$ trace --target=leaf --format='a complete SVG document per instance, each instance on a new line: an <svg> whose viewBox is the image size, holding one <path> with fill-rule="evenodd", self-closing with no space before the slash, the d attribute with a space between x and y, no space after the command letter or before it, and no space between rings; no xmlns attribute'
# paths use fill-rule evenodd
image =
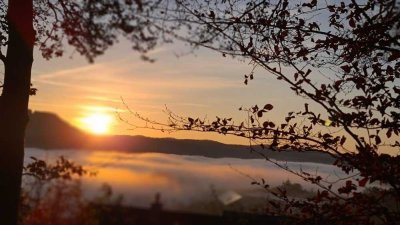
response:
<svg viewBox="0 0 400 225"><path fill-rule="evenodd" d="M341 66L341 69L346 73L350 73L351 69L352 68L348 65L343 65L345 66Z"/></svg>
<svg viewBox="0 0 400 225"><path fill-rule="evenodd" d="M375 141L376 145L380 145L378 144L382 143L381 139L377 134L375 137Z"/></svg>
<svg viewBox="0 0 400 225"><path fill-rule="evenodd" d="M363 179L358 181L358 183L360 187L364 187L369 179L366 177L364 178Z"/></svg>
<svg viewBox="0 0 400 225"><path fill-rule="evenodd" d="M270 104L266 104L264 107L265 110L272 110L273 109L273 105Z"/></svg>
<svg viewBox="0 0 400 225"><path fill-rule="evenodd" d="M343 145L346 141L346 137L344 136L343 135L340 141L340 145Z"/></svg>
<svg viewBox="0 0 400 225"><path fill-rule="evenodd" d="M214 11L210 11L209 16L210 18L214 19L215 18L215 14Z"/></svg>
<svg viewBox="0 0 400 225"><path fill-rule="evenodd" d="M324 124L325 126L329 126L334 122L329 119L328 119L324 121Z"/></svg>
<svg viewBox="0 0 400 225"><path fill-rule="evenodd" d="M387 138L391 138L392 134L392 129L388 129L388 130L386 134Z"/></svg>
<svg viewBox="0 0 400 225"><path fill-rule="evenodd" d="M313 71L310 69L308 69L305 74L304 76L306 77Z"/></svg>
<svg viewBox="0 0 400 225"><path fill-rule="evenodd" d="M263 115L263 112L265 111L261 110L257 112L257 116L260 117L264 116Z"/></svg>
<svg viewBox="0 0 400 225"><path fill-rule="evenodd" d="M350 27L355 28L356 26L355 22L353 18L351 18L350 17L349 22Z"/></svg>
<svg viewBox="0 0 400 225"><path fill-rule="evenodd" d="M337 92L340 88L340 86L343 82L343 80L337 80L336 82L335 80L334 87Z"/></svg>
<svg viewBox="0 0 400 225"><path fill-rule="evenodd" d="M29 95L34 96L32 95L36 95L37 91L37 88L30 88Z"/></svg>
<svg viewBox="0 0 400 225"><path fill-rule="evenodd" d="M335 12L335 5L328 5L328 8L330 12Z"/></svg>

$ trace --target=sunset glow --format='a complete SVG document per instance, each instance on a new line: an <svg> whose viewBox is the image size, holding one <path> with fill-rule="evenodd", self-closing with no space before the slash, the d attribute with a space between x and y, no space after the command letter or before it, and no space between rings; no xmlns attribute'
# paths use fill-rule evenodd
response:
<svg viewBox="0 0 400 225"><path fill-rule="evenodd" d="M104 113L94 113L92 114L91 114L86 117L82 118L81 123L82 121L82 127L86 130L92 133L97 134L105 134L109 132L110 130L110 126L113 120L111 116Z"/></svg>

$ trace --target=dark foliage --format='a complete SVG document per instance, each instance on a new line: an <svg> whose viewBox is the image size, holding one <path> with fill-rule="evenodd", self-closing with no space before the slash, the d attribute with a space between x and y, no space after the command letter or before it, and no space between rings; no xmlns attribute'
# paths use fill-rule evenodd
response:
<svg viewBox="0 0 400 225"><path fill-rule="evenodd" d="M396 224L400 218L400 159L399 153L400 112L400 3L394 0L336 1L292 1L284 0L268 1L262 0L190 1L180 0L166 3L157 13L165 16L153 18L154 24L164 23L158 28L175 38L188 42L195 48L204 47L220 52L224 56L243 57L253 65L253 71L243 77L246 85L255 78L254 69L263 69L286 85L294 94L307 100L303 110L289 112L281 125L267 118L274 107L270 104L241 109L249 117L243 122L235 122L230 118L220 118L210 121L199 118L183 117L167 110L169 121L165 124L150 120L137 114L135 116L147 122L146 127L165 131L190 130L205 132L215 132L226 135L233 135L249 139L252 144L278 151L293 151L297 152L316 151L328 153L336 159L334 164L349 175L332 182L318 175L294 170L276 161L266 158L282 168L296 174L306 180L319 186L320 190L314 197L303 200L289 198L284 190L272 192L286 204L275 206L296 218L299 223L312 224ZM385 187L376 195L366 195L361 191L369 184L377 184ZM389 196L397 202L393 207L388 207L383 200ZM268 188L264 181L254 183ZM254 150L263 156L263 150Z"/></svg>
<svg viewBox="0 0 400 225"><path fill-rule="evenodd" d="M132 1L128 0L124 1L104 0L99 1L89 0L78 1L60 0L11 0L7 1L0 1L0 59L4 65L4 82L1 83L2 93L0 100L0 177L0 188L3 194L0 194L0 219L4 225L16 225L17 211L20 193L21 177L23 166L24 144L24 132L28 122L29 113L28 109L29 97L36 94L37 90L31 83L31 72L33 60L33 50L36 46L46 59L62 56L65 52L65 45L71 46L77 53L86 57L89 62L93 62L96 57L102 54L122 36L129 40L132 44L133 49L143 54L154 47L157 42L157 32L153 31L146 17L157 2L143 2L139 0ZM142 59L152 61L147 56L143 55Z"/></svg>

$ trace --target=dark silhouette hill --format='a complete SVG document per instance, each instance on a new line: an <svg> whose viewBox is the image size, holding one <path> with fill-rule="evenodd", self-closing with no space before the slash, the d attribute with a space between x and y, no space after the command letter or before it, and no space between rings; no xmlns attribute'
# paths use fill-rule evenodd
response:
<svg viewBox="0 0 400 225"><path fill-rule="evenodd" d="M164 138L154 138L142 136L114 135L107 135L101 136L88 134L70 125L54 114L43 112L33 112L30 117L30 121L27 128L25 146L30 147L46 149L83 149L120 151L136 153L143 152L152 152L173 154L186 155L196 155L214 158L221 158L225 157L250 159L263 158L256 153L251 152L248 146L240 145L231 145L209 140L197 140ZM333 159L330 155L318 152L276 152L266 149L262 150L258 149L271 158L286 161L328 163L332 163Z"/></svg>
<svg viewBox="0 0 400 225"><path fill-rule="evenodd" d="M54 114L45 112L34 112L30 114L30 119L26 130L25 137L25 147L33 147L45 149L79 149L83 147L90 135L72 126Z"/></svg>

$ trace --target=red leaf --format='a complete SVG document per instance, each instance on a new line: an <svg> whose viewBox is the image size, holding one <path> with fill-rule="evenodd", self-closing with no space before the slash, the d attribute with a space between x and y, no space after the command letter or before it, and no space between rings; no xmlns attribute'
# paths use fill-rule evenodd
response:
<svg viewBox="0 0 400 225"><path fill-rule="evenodd" d="M343 80L339 80L335 82L334 85L335 90L337 90L338 91L340 87L340 86L343 82Z"/></svg>
<svg viewBox="0 0 400 225"><path fill-rule="evenodd" d="M364 187L369 179L366 177L367 178L363 178L363 179L358 181L358 183L360 187Z"/></svg>
<svg viewBox="0 0 400 225"><path fill-rule="evenodd" d="M351 69L352 68L348 65L343 65L345 66L341 66L342 70L346 73L350 73Z"/></svg>

